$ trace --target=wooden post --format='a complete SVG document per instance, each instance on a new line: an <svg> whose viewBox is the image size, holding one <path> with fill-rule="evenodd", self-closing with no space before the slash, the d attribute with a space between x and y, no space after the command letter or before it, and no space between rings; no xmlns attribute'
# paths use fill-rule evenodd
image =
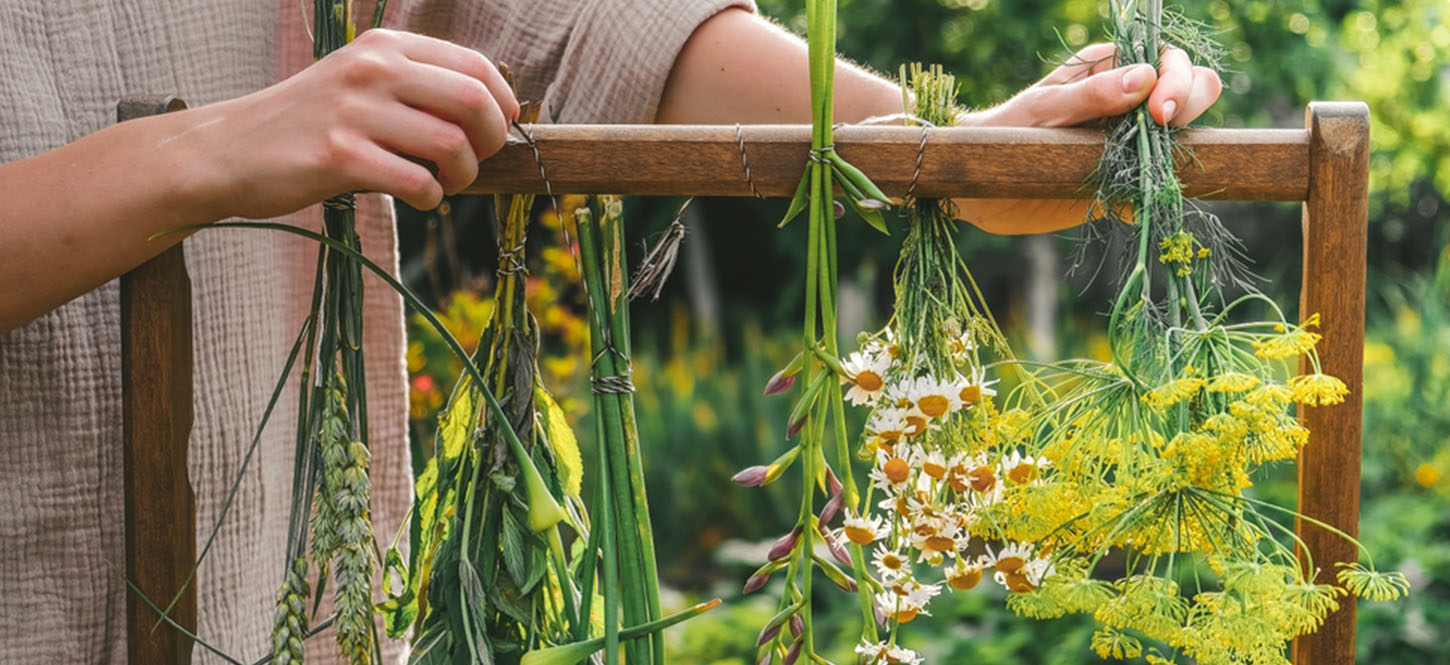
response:
<svg viewBox="0 0 1450 665"><path fill-rule="evenodd" d="M1310 136L1308 193L1303 208L1303 284L1301 294L1301 318L1320 313L1324 338L1318 347L1323 372L1342 379L1350 391L1343 404L1324 407L1300 407L1300 420L1310 431L1310 439L1299 457L1298 511L1357 537L1361 464L1362 376L1365 317L1368 195L1369 117L1367 105L1357 102L1315 102L1305 112ZM1355 659L1355 599L1351 596L1340 600L1340 609L1329 616L1318 633L1295 640L1292 653L1295 665L1351 665ZM1334 583L1338 563L1358 560L1357 549L1338 535L1299 520L1295 531L1314 554L1319 583ZM1301 372L1313 371L1305 360L1301 362Z"/></svg>
<svg viewBox="0 0 1450 665"><path fill-rule="evenodd" d="M186 583L195 557L195 514L187 467L188 443L193 419L191 290L180 242L120 278L120 307L122 358L123 465L125 504L125 573L151 599L164 608ZM126 614L128 661L134 665L189 665L192 642L168 624L157 625L160 617L133 592L128 592ZM186 106L172 97L129 97L118 104L118 121L179 110ZM196 586L190 583L169 616L194 633L196 625Z"/></svg>

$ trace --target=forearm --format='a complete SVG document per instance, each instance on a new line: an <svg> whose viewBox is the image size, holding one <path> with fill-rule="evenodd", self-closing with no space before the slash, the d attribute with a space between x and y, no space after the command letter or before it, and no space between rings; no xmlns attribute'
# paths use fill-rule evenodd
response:
<svg viewBox="0 0 1450 665"><path fill-rule="evenodd" d="M185 113L124 122L57 149L14 163L0 164L0 285L0 332L11 330L74 298L141 263L181 239L179 234L148 241L154 234L209 220L198 191L196 143L184 130L190 119Z"/></svg>
<svg viewBox="0 0 1450 665"><path fill-rule="evenodd" d="M696 124L794 124L810 122L809 80L806 45L799 38L763 18L742 10L725 10L700 26L681 51L666 86L656 121L663 123ZM1088 203L1081 201L998 199L956 199L958 215L991 232L1007 234L1039 233L1062 229L1082 222ZM835 120L852 124L871 117L902 113L902 95L897 84L844 61L838 61L835 85ZM996 109L962 116L963 124L1022 124Z"/></svg>
<svg viewBox="0 0 1450 665"><path fill-rule="evenodd" d="M765 19L741 9L725 9L698 27L679 54L665 88L656 121L673 124L808 124L811 113L807 48L803 40ZM856 123L869 117L901 112L901 92L897 85L843 60L838 62L835 79L835 117L838 122Z"/></svg>

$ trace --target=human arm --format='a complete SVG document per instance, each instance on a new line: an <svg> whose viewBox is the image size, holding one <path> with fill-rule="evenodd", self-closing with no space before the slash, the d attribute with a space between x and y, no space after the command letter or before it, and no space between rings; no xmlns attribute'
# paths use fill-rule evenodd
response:
<svg viewBox="0 0 1450 665"><path fill-rule="evenodd" d="M769 124L809 122L810 112L806 46L799 38L758 16L736 8L720 12L698 27L677 58L660 103L658 123L723 124ZM1146 100L1156 121L1184 125L1196 118L1217 99L1221 87L1218 77L1207 68L1193 67L1181 49L1166 50L1160 71L1149 66L1113 67L1113 45L1097 44L1082 50L1066 64L1001 105L961 116L959 124L982 126L1070 126L1124 113ZM1049 232L1082 223L1089 202L1065 200L957 199L958 215L991 232L1011 234ZM870 117L901 113L901 93L896 84L844 61L838 62L835 85L835 118L841 122L858 122Z"/></svg>
<svg viewBox="0 0 1450 665"><path fill-rule="evenodd" d="M177 234L149 241L153 235L231 217L267 218L284 215L342 192L367 190L390 193L417 207L433 207L445 192L457 192L475 179L478 161L500 148L519 106L494 66L478 52L430 38L387 31L368 31L346 47L291 78L247 96L191 110L116 124L59 148L0 166L0 285L0 334L23 324L139 264L181 239ZM437 176L416 160L435 163Z"/></svg>

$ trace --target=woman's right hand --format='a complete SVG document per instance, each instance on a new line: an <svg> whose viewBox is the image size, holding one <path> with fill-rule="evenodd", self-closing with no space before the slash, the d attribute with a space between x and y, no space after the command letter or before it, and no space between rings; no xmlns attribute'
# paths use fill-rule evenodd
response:
<svg viewBox="0 0 1450 665"><path fill-rule="evenodd" d="M435 207L445 193L456 193L476 179L478 162L500 149L521 107L495 65L477 51L418 34L374 29L284 81L250 95L189 111L193 148L201 150L188 189L202 197L198 200L209 219L278 217L347 191L386 192L421 210Z"/></svg>

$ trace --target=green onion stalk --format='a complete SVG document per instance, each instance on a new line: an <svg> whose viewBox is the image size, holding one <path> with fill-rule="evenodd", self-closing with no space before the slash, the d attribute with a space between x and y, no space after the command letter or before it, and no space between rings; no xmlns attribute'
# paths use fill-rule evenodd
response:
<svg viewBox="0 0 1450 665"><path fill-rule="evenodd" d="M593 509L601 526L587 543L587 556L602 559L604 633L602 645L606 664L617 664L623 640L626 662L663 664L665 657L662 632L641 633L634 639L626 639L619 626L642 626L661 620L657 566L632 393L628 310L630 287L626 261L622 204L616 197L593 197L571 212L578 235L580 267L589 305L591 376L594 392L598 474ZM580 584L592 587L593 567L581 568ZM575 637L582 641L586 636L582 630Z"/></svg>

